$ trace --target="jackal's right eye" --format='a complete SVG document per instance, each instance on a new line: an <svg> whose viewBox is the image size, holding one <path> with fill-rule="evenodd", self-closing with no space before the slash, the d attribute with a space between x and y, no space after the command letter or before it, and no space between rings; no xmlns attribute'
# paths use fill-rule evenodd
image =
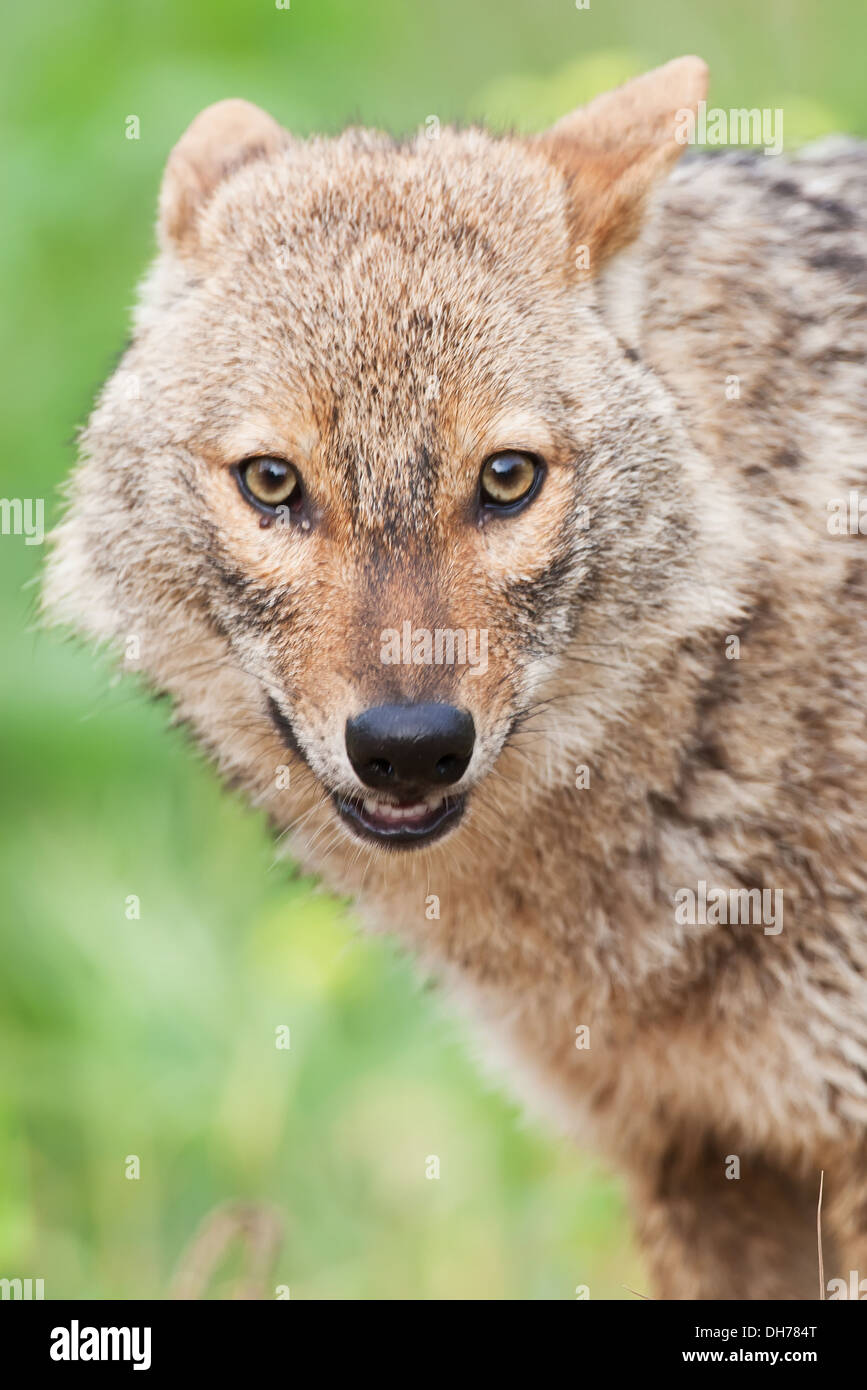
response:
<svg viewBox="0 0 867 1390"><path fill-rule="evenodd" d="M287 461L273 456L262 456L245 460L233 469L243 496L257 508L267 511L300 502L302 494L300 479L295 467Z"/></svg>

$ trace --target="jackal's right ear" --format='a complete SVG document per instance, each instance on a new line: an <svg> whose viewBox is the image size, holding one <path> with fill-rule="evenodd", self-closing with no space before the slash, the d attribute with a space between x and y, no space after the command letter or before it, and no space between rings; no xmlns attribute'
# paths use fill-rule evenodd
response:
<svg viewBox="0 0 867 1390"><path fill-rule="evenodd" d="M684 151L689 112L694 117L707 91L708 69L700 57L681 57L589 102L531 142L566 175L573 242L587 257L575 257L578 269L594 275L608 257L632 240L639 230L647 198L653 186Z"/></svg>
<svg viewBox="0 0 867 1390"><path fill-rule="evenodd" d="M285 147L291 137L263 110L241 99L228 99L209 106L196 117L171 152L162 181L159 203L158 232L160 243L164 248L188 246L194 239L198 214L207 204L218 185L227 175L253 159Z"/></svg>

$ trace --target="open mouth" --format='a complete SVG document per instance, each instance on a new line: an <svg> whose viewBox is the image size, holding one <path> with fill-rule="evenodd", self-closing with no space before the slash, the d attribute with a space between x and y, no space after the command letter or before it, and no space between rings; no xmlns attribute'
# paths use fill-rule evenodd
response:
<svg viewBox="0 0 867 1390"><path fill-rule="evenodd" d="M443 797L434 804L427 802L387 802L373 796L334 796L335 805L342 819L360 838L393 848L410 848L430 844L456 825L463 813L466 797L462 794Z"/></svg>
<svg viewBox="0 0 867 1390"><path fill-rule="evenodd" d="M456 826L464 812L467 793L444 795L437 799L395 800L388 801L371 793L345 796L332 791L331 798L343 822L361 839L390 848L401 849L419 847L432 843ZM292 724L273 698L268 697L268 709L275 726L289 749L310 766L309 762L296 736Z"/></svg>

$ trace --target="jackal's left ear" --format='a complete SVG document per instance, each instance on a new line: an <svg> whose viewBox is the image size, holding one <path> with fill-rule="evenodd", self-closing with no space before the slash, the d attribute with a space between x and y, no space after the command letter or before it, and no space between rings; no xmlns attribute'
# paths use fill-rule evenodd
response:
<svg viewBox="0 0 867 1390"><path fill-rule="evenodd" d="M568 116L532 142L567 176L570 218L576 248L586 249L586 256L575 254L578 269L594 275L608 257L632 240L640 228L645 202L654 184L684 152L688 111L694 116L707 91L708 68L699 57L689 56L677 59L595 99Z"/></svg>

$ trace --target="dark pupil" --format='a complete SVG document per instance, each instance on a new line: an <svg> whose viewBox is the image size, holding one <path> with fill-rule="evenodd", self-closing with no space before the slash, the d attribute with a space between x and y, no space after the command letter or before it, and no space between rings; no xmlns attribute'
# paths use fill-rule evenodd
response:
<svg viewBox="0 0 867 1390"><path fill-rule="evenodd" d="M261 461L256 467L263 490L276 493L284 488L287 476L287 469L285 465L275 460Z"/></svg>
<svg viewBox="0 0 867 1390"><path fill-rule="evenodd" d="M528 484L528 460L521 455L511 454L506 454L493 459L490 464L493 485L503 490L507 494L514 494L525 491Z"/></svg>

